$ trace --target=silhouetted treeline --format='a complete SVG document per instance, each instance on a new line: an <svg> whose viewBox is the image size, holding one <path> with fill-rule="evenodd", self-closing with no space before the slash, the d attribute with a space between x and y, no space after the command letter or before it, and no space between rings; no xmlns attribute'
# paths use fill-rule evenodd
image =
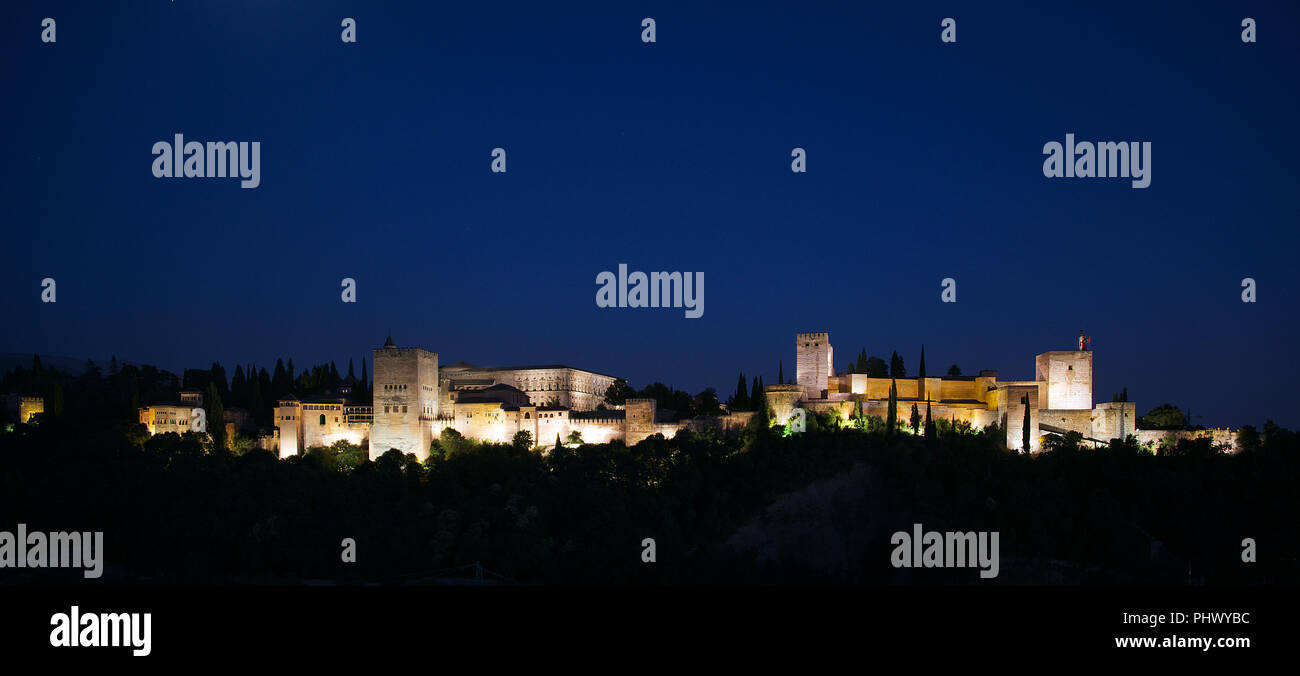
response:
<svg viewBox="0 0 1300 676"><path fill-rule="evenodd" d="M1251 449L1228 457L1203 442L1184 442L1161 456L1122 442L1097 450L1078 448L1077 439L1052 439L1044 453L1029 458L1001 449L1002 436L957 432L945 425L932 438L847 429L812 415L806 434L785 437L776 429L745 432L730 439L684 433L669 441L656 436L629 448L620 443L554 449L547 457L521 445L461 443L423 464L391 450L376 462L362 460L358 449L314 449L302 456L280 461L267 451L214 452L197 436L164 435L150 439L55 419L0 435L0 514L33 530L104 530L107 561L127 580L292 582L304 579L407 581L464 575L464 567L477 562L499 577L525 583L887 583L903 581L972 582L971 571L915 572L904 578L889 565L889 533L923 523L927 529L1000 531L1003 582L1050 582L1053 565L1078 571L1071 581L1121 583L1260 583L1297 581L1297 436L1272 425ZM789 533L754 553L721 546L743 524L768 529L764 508L817 480L848 476L854 466L871 468L870 509L851 510L830 499L827 513L794 522ZM839 549L851 565L828 572L777 550ZM1258 563L1241 562L1243 537L1259 542ZM341 563L341 542L349 537L357 543L357 563ZM655 538L657 563L641 562L642 539Z"/></svg>
<svg viewBox="0 0 1300 676"><path fill-rule="evenodd" d="M253 364L237 365L229 378L224 367L215 361L209 369L185 369L181 377L151 365L119 364L114 357L106 367L89 360L79 375L43 366L39 357L34 355L31 367L17 367L0 377L0 392L45 397L46 418L68 416L94 426L120 428L137 422L139 407L150 404L178 402L180 389L197 389L209 398L209 385L216 387L223 409L242 408L250 412L257 427L265 429L273 428L273 409L280 398L290 394L305 397L337 395L340 388L347 387L351 401L364 405L371 403L373 394L366 361L362 359L359 375L350 359L347 374L341 376L334 362L322 363L296 373L292 360L278 359L272 372Z"/></svg>

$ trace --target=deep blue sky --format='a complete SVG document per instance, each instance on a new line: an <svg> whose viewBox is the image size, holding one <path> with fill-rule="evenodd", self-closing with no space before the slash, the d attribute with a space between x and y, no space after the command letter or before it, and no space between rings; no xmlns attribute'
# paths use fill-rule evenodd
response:
<svg viewBox="0 0 1300 676"><path fill-rule="evenodd" d="M795 332L829 330L839 369L862 348L886 358L897 348L913 371L923 342L929 370L999 368L1004 378L1032 378L1036 352L1071 348L1080 327L1093 336L1098 402L1125 386L1141 412L1166 401L1192 409L1200 424L1300 424L1296 391L1297 99L1300 9L1283 3L971 3L744 3L743 9L692 2L495 3L150 1L4 3L0 8L0 71L7 156L0 173L5 213L0 265L1 350L149 362L174 370L291 358L299 365L366 356L391 330L395 340L480 364L565 363L626 377L637 387L657 379L694 392L710 384L729 394L740 370L774 383L779 359L791 375ZM595 307L595 276L624 262L633 270L705 271L705 315L692 321L679 310L608 310ZM179 132L189 140L262 141L261 187L243 191L233 179L155 179L150 146ZM1152 141L1152 186L1136 191L1123 179L1044 179L1042 145L1069 132L1081 140ZM1240 302L1240 280L1250 275L1259 283L1259 303ZM938 302L943 277L958 280L958 304ZM958 44L939 42L941 18L958 20ZM808 149L808 174L790 173L790 150ZM338 300L343 277L359 281L358 304ZM1240 42L1242 17L1258 20L1259 43ZM508 151L508 173L490 174L490 150ZM40 303L40 279L58 281L58 303ZM358 20L358 43L338 39L345 15ZM658 43L642 44L640 20L656 18ZM40 42L40 22L56 18L58 43Z"/></svg>

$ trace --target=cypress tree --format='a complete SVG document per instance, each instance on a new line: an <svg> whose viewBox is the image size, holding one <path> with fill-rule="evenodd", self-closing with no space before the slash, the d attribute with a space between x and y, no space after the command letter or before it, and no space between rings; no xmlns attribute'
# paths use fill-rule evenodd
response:
<svg viewBox="0 0 1300 676"><path fill-rule="evenodd" d="M1029 454L1031 447L1031 432L1029 398L1027 394L1022 399L1025 408L1022 431L1022 446L1024 454Z"/></svg>
<svg viewBox="0 0 1300 676"><path fill-rule="evenodd" d="M920 432L921 418L919 413L917 404L915 402L912 407L911 414L909 420L910 425L915 435Z"/></svg>
<svg viewBox="0 0 1300 676"><path fill-rule="evenodd" d="M925 354L925 349L923 344L922 346L920 359L919 366L919 377L923 379L926 377Z"/></svg>
<svg viewBox="0 0 1300 676"><path fill-rule="evenodd" d="M216 382L209 382L205 398L208 432L212 439L216 449L226 449L226 439L224 421L224 408Z"/></svg>
<svg viewBox="0 0 1300 676"><path fill-rule="evenodd" d="M862 348L855 364L857 373L868 373L868 358L865 351L865 348Z"/></svg>
<svg viewBox="0 0 1300 676"><path fill-rule="evenodd" d="M292 379L286 376L286 370L282 359L277 359L272 378L271 383L270 393L273 398L279 398L288 392L291 386Z"/></svg>
<svg viewBox="0 0 1300 676"><path fill-rule="evenodd" d="M926 440L931 440L935 437L936 429L931 417L931 403L927 398L927 406L924 427Z"/></svg>
<svg viewBox="0 0 1300 676"><path fill-rule="evenodd" d="M747 391L747 387L743 373L744 372L740 372L736 391L733 397L733 410L741 411L745 411L749 410L749 399Z"/></svg>
<svg viewBox="0 0 1300 676"><path fill-rule="evenodd" d="M752 387L749 398L749 404L750 410L757 410L756 408L762 391L759 378L755 377L752 382Z"/></svg>
<svg viewBox="0 0 1300 676"><path fill-rule="evenodd" d="M232 403L241 404L247 407L247 402L245 398L246 380L243 367L237 364L236 369L232 378L230 390L232 395Z"/></svg>
<svg viewBox="0 0 1300 676"><path fill-rule="evenodd" d="M784 384L783 367L783 360L779 361L778 376L778 384Z"/></svg>
<svg viewBox="0 0 1300 676"><path fill-rule="evenodd" d="M891 382L889 394L886 425L887 433L893 434L897 423L897 393L896 380Z"/></svg>

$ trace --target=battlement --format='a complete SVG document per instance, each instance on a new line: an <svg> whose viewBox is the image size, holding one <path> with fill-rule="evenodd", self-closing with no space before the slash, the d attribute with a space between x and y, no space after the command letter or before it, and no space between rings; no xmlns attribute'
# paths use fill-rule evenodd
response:
<svg viewBox="0 0 1300 676"><path fill-rule="evenodd" d="M412 347L386 347L373 350L374 357L378 359L394 357L406 357L422 353L436 357L438 354L422 348Z"/></svg>
<svg viewBox="0 0 1300 676"><path fill-rule="evenodd" d="M796 342L805 341L819 341L824 342L828 341L829 332L808 332L804 333L796 333Z"/></svg>

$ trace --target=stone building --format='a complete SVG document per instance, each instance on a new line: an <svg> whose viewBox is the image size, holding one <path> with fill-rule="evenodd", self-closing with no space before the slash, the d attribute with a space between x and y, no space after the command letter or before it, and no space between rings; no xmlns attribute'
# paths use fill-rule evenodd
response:
<svg viewBox="0 0 1300 676"><path fill-rule="evenodd" d="M312 447L327 447L339 441L360 445L370 436L373 408L369 406L355 406L345 397L299 399L291 394L279 401L274 413L274 420L279 433L279 454L281 458L298 454Z"/></svg>
<svg viewBox="0 0 1300 676"><path fill-rule="evenodd" d="M774 386L766 388L778 422L784 424L797 406L813 411L834 410L847 419L860 404L864 415L887 418L890 386L896 383L898 420L906 420L914 403L922 413L929 404L932 419L957 420L979 430L996 422L1005 432L1007 447L1022 451L1025 413L1028 407L1031 451L1038 451L1044 434L1076 432L1095 444L1133 435L1142 441L1167 434L1137 431L1135 402L1093 403L1093 352L1086 348L1086 339L1080 338L1080 349L1043 352L1035 357L1035 379L1023 381L1000 380L996 370L985 370L974 376L945 376L901 378L871 377L864 374L835 375L828 333L798 333L796 339L796 386ZM1220 443L1231 437L1226 430L1218 434L1205 434Z"/></svg>
<svg viewBox="0 0 1300 676"><path fill-rule="evenodd" d="M187 404L173 403L158 403L145 406L139 409L139 422L145 425L151 435L170 433L182 434L191 430L194 411L198 407Z"/></svg>
<svg viewBox="0 0 1300 676"><path fill-rule="evenodd" d="M7 394L0 397L0 402L3 406L8 420L16 422L26 423L30 422L33 416L44 412L44 399L40 397L15 394Z"/></svg>
<svg viewBox="0 0 1300 676"><path fill-rule="evenodd" d="M442 401L451 403L452 393L460 390L480 388L498 384L511 386L523 392L534 404L562 406L581 411L594 410L603 403L606 391L614 383L615 377L558 364L554 365L494 367L480 367L464 362L457 362L443 368L439 373L439 384Z"/></svg>

